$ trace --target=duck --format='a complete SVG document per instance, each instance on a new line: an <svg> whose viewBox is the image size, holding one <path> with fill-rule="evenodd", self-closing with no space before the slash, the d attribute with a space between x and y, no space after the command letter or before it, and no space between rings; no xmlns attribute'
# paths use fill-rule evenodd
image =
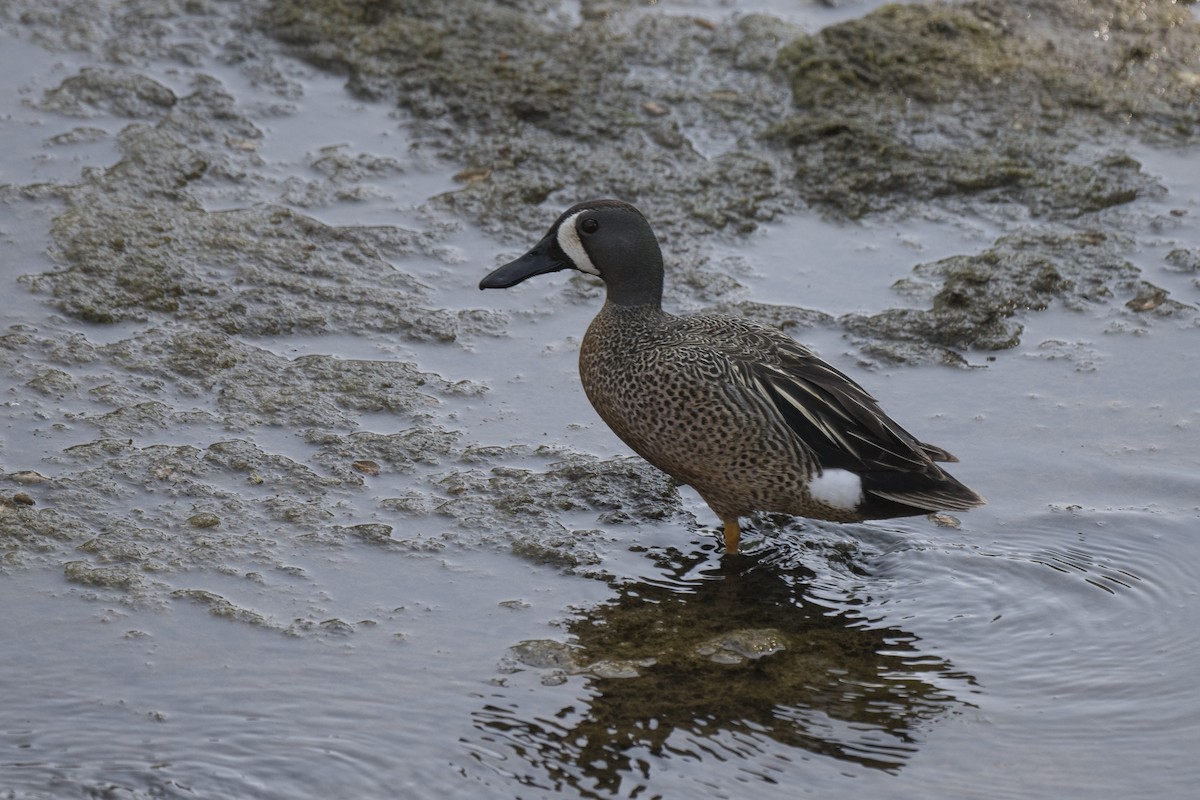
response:
<svg viewBox="0 0 1200 800"><path fill-rule="evenodd" d="M589 326L579 349L579 370L583 391L602 420L622 441L653 466L696 491L721 522L725 554L739 553L742 519L760 511L845 523L968 510L985 504L984 498L950 475L940 464L959 460L940 447L920 441L890 418L865 388L783 332L743 318L717 314L673 315L662 308L665 269L660 244L645 216L634 205L613 198L581 202L564 211L534 248L482 278L480 289L507 289L535 276L571 269L599 278L607 289L605 302Z"/></svg>

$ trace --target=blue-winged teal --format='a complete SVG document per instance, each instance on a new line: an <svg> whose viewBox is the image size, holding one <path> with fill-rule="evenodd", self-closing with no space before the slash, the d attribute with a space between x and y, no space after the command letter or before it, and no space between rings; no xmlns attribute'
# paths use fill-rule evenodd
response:
<svg viewBox="0 0 1200 800"><path fill-rule="evenodd" d="M862 387L784 334L743 319L713 315L677 317L660 309L664 275L661 250L649 223L636 208L619 200L601 200L578 204L564 212L534 249L483 278L480 288L509 288L532 276L572 268L603 279L608 299L587 330L579 354L583 389L600 416L621 439L653 465L696 490L723 522L726 551L736 554L740 536L739 518L758 510L843 522L916 515L938 510L967 510L986 501L934 463L958 460L943 449L921 442L890 419Z"/></svg>

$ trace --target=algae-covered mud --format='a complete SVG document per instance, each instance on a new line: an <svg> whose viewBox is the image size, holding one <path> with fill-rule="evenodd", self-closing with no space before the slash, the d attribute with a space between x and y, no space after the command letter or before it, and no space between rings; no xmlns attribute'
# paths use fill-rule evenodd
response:
<svg viewBox="0 0 1200 800"><path fill-rule="evenodd" d="M1200 29L1194 7L1175 2L753 3L508 2L13 2L0 4L0 249L0 387L4 411L0 456L0 679L10 690L0 715L0 795L7 797L795 797L1189 797L1199 777L1195 571L1200 567L1200 346ZM736 312L789 330L867 386L906 427L961 457L956 473L991 501L970 515L844 526L765 516L754 520L746 556L722 559L708 508L624 448L586 405L574 373L578 342L603 290L586 276L545 276L504 293L478 293L479 277L538 238L563 207L592 196L618 196L642 206L663 240L669 309Z"/></svg>

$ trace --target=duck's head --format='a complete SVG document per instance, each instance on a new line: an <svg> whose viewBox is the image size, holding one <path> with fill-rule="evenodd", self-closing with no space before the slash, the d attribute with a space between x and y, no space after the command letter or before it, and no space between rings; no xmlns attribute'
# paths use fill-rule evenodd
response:
<svg viewBox="0 0 1200 800"><path fill-rule="evenodd" d="M536 275L568 269L575 269L601 278L607 286L609 302L619 305L661 305L663 265L659 244L648 222L638 209L623 201L607 199L584 202L571 207L557 219L543 239L524 255L496 269L480 282L480 288L508 288Z"/></svg>

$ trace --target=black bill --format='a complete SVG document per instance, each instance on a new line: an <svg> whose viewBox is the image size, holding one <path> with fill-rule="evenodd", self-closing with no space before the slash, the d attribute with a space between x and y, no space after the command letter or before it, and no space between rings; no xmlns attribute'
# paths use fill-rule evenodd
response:
<svg viewBox="0 0 1200 800"><path fill-rule="evenodd" d="M562 254L553 235L547 235L537 245L524 255L496 269L481 280L479 289L497 288L502 289L511 287L531 277L570 268L571 264Z"/></svg>

